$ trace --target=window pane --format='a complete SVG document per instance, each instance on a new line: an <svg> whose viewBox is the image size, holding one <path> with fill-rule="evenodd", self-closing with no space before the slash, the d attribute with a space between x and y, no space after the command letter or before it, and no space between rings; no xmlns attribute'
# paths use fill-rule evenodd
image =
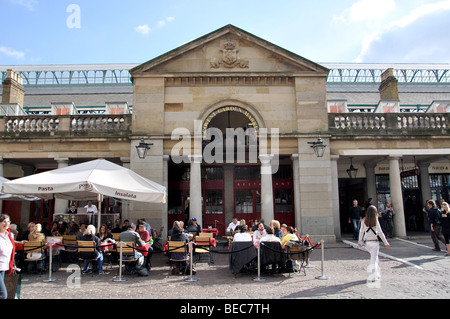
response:
<svg viewBox="0 0 450 319"><path fill-rule="evenodd" d="M253 212L253 195L251 190L236 190L236 213L239 214L252 214Z"/></svg>

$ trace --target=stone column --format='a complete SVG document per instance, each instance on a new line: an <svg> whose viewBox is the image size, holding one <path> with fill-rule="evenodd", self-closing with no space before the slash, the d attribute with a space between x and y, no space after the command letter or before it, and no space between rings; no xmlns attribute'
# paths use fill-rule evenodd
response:
<svg viewBox="0 0 450 319"><path fill-rule="evenodd" d="M273 154L263 154L259 156L261 164L261 217L267 225L274 217L273 196L272 171L271 161L274 156Z"/></svg>
<svg viewBox="0 0 450 319"><path fill-rule="evenodd" d="M339 155L330 155L331 169L331 196L333 205L332 206L334 225L335 234L336 238L341 238L340 217L339 193L338 172L338 167L337 162L339 158Z"/></svg>
<svg viewBox="0 0 450 319"><path fill-rule="evenodd" d="M392 204L395 212L394 219L394 230L395 236L402 238L406 238L406 229L404 212L402 191L401 182L399 163L399 157L389 157L389 169L390 189Z"/></svg>
<svg viewBox="0 0 450 319"><path fill-rule="evenodd" d="M162 204L161 221L163 227L163 231L161 235L163 238L167 238L168 226L168 163L170 159L170 155L163 155L163 186L166 187L166 203Z"/></svg>
<svg viewBox="0 0 450 319"><path fill-rule="evenodd" d="M66 213L68 209L69 205L69 200L60 199L56 198L55 200L54 213ZM56 161L58 165L58 169L66 167L69 165L69 158L55 158L55 162Z"/></svg>
<svg viewBox="0 0 450 319"><path fill-rule="evenodd" d="M293 166L293 188L294 195L293 197L294 201L295 227L299 230L300 234L302 230L302 219L300 205L300 195L299 172L299 154L292 154L291 158Z"/></svg>
<svg viewBox="0 0 450 319"><path fill-rule="evenodd" d="M202 155L189 155L190 165L190 205L189 210L190 214L190 218L196 218L199 224L203 227L202 216L202 199L201 176L201 171Z"/></svg>
<svg viewBox="0 0 450 319"><path fill-rule="evenodd" d="M419 162L418 164L419 168L419 174L421 188L422 202L422 207L426 206L426 201L430 199L431 199L431 192L430 183L429 170L430 163L423 163Z"/></svg>
<svg viewBox="0 0 450 319"><path fill-rule="evenodd" d="M377 198L376 185L375 172L375 168L376 164L370 163L365 163L364 165L366 172L366 181L368 197L373 199L373 204L378 208Z"/></svg>

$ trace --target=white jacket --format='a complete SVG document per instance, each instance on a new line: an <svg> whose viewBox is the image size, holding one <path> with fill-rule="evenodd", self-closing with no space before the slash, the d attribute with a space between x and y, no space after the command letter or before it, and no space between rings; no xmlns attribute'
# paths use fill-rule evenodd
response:
<svg viewBox="0 0 450 319"><path fill-rule="evenodd" d="M368 241L376 241L378 240L377 235L379 236L385 245L385 246L389 245L388 241L387 241L385 236L377 219L376 224L376 226L371 228L376 232L374 233L365 223L365 219L361 220L361 225L359 235L359 242Z"/></svg>

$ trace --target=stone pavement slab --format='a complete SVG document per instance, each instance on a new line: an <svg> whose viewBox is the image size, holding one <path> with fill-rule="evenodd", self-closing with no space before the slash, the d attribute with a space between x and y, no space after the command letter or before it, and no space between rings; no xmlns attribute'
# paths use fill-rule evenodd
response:
<svg viewBox="0 0 450 319"><path fill-rule="evenodd" d="M448 271L450 264L450 257L444 257L444 252L439 253L431 251L430 240L423 239L414 241L397 239L390 239L391 249L380 248L380 261L381 279L374 283L368 281L367 267L369 263L369 254L364 250L354 248L354 241L344 239L340 242L323 246L324 261L322 270L322 249L315 249L311 257L312 268L306 269L306 276L301 274L261 274L265 281L254 281L258 274L242 273L233 275L229 269L226 248L222 246L216 248L224 252L215 254L215 265L209 266L206 261L196 264L197 274L192 277L198 280L194 282L185 281L188 277L168 275L167 257L160 253L153 255L152 268L148 277L124 275L125 282L114 282L118 274L118 265L113 265L111 270L108 266L104 275L80 275L76 265L65 264L57 271L52 273L53 282L45 282L49 277L48 273L39 275L26 273L22 275L20 299L130 299L180 299L184 300L197 299L243 300L264 299L309 299L313 298L326 299L377 299L392 298L399 299L450 298L450 275ZM327 276L326 280L317 279L323 275Z"/></svg>

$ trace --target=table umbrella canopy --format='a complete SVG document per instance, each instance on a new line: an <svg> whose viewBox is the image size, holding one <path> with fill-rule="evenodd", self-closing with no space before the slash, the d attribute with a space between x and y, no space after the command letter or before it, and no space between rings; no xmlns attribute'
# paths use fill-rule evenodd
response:
<svg viewBox="0 0 450 319"><path fill-rule="evenodd" d="M41 199L39 198L34 196L26 195L17 195L7 194L0 192L0 200L19 200L36 201ZM1 190L3 183L6 182L11 181L1 176L0 177L0 190Z"/></svg>
<svg viewBox="0 0 450 319"><path fill-rule="evenodd" d="M103 159L99 159L83 163L28 176L3 183L2 190L5 194L24 195L31 195L46 199L56 198L72 200L95 200L100 195L128 200L157 203L165 203L166 188L126 168Z"/></svg>

